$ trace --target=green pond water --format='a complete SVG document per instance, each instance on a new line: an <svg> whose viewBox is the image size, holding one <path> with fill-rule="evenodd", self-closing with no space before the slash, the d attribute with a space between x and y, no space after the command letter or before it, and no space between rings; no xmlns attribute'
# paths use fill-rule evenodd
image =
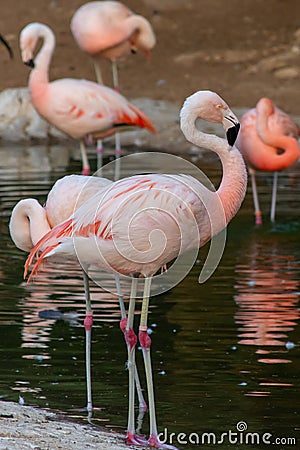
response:
<svg viewBox="0 0 300 450"><path fill-rule="evenodd" d="M272 179L270 174L259 174L258 181L264 225L258 229L254 224L250 187L241 209L228 227L226 248L218 268L207 282L199 285L198 280L204 250L200 250L197 262L182 282L172 289L151 299L149 322L151 330L153 367L159 431L176 445L180 448L217 448L260 448L263 438L277 444L276 448L299 448L286 439L300 437L300 332L299 328L300 220L300 171L298 165L280 174L276 224L271 226L268 217ZM57 148L16 148L3 150L0 166L0 348L0 399L18 401L21 395L26 404L63 411L69 416L83 422L87 421L85 377L85 335L83 325L85 310L81 271L75 263L48 263L31 284L23 281L23 270L26 254L16 248L9 237L8 224L12 207L22 198L35 197L43 203L54 182L65 174L80 173L80 162L72 159L70 154ZM91 282L95 326L92 333L93 424L125 433L127 421L127 393L126 348L119 326L119 309L116 297ZM217 185L220 178L220 166L215 161L193 158L194 163ZM64 313L73 313L65 320L54 320L43 317L44 310L54 310ZM148 413L139 424L142 433L148 433ZM137 365L142 369L141 351L137 350ZM260 444L245 442L250 439L260 439ZM141 369L142 384L146 386ZM113 280L107 275L107 284Z"/></svg>

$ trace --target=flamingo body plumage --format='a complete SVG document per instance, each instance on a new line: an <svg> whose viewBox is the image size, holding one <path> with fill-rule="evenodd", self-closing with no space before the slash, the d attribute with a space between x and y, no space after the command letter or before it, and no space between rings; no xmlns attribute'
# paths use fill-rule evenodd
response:
<svg viewBox="0 0 300 450"><path fill-rule="evenodd" d="M241 121L241 130L237 139L237 145L245 159L251 175L254 198L256 221L257 225L261 223L261 213L259 208L257 192L256 193L255 171L265 171L274 172L277 176L277 172L288 168L296 162L300 157L300 150L298 142L299 133L299 129L290 116L280 109L268 98L262 98L258 102L255 108L251 109L242 116ZM271 216L273 222L275 214L276 189L273 189ZM277 178L274 184L277 183Z"/></svg>
<svg viewBox="0 0 300 450"><path fill-rule="evenodd" d="M33 105L39 114L47 121L72 138L80 140L83 147L83 139L87 136L92 136L96 139L112 135L124 127L136 127L145 128L154 133L157 131L149 118L120 94L112 89L87 80L61 79L50 82L48 73L50 62L55 46L55 36L49 27L40 23L30 23L22 31L20 35L20 45L23 62L31 66L32 70L29 79L29 88ZM88 173L89 167L84 148L81 146L83 163L83 170ZM34 59L34 54L39 38L43 39L43 45Z"/></svg>
<svg viewBox="0 0 300 450"><path fill-rule="evenodd" d="M11 237L17 248L29 252L46 233L72 215L74 211L92 196L111 183L108 179L96 177L89 177L78 175L68 175L56 181L52 188L49 192L44 207L35 199L31 198L20 200L15 206L12 211L9 226Z"/></svg>
<svg viewBox="0 0 300 450"><path fill-rule="evenodd" d="M129 410L126 442L130 444L141 445L146 443L135 434L134 419L134 385L133 370L135 366L135 347L137 339L132 328L136 290L136 279L133 274L139 272L145 276L145 286L138 337L141 345L145 364L149 403L150 429L149 445L158 448L175 448L159 442L156 421L150 354L151 340L147 333L147 320L151 278L160 267L169 262L182 252L194 247L198 249L215 234L219 233L234 216L240 207L245 195L247 183L247 173L243 158L238 150L233 145L239 129L238 121L225 102L215 93L208 91L199 91L186 100L181 110L181 128L187 140L198 146L204 147L219 154L223 168L223 176L218 190L214 192L204 186L195 178L185 175L167 175L161 174L139 175L123 179L111 184L103 194L95 196L83 205L67 220L50 231L33 249L26 263L26 270L37 256L37 260L32 270L31 276L37 271L42 260L53 255L61 253L72 254L76 251L82 264L95 263L100 267L132 276L132 289L125 332L128 351L129 389ZM227 135L227 140L213 135L205 134L196 128L196 122L198 118L213 122L222 123Z"/></svg>

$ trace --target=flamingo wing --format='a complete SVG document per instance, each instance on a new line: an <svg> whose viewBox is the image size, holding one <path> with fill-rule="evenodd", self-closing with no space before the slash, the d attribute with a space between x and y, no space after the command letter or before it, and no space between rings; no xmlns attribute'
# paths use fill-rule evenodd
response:
<svg viewBox="0 0 300 450"><path fill-rule="evenodd" d="M80 47L85 51L92 54L96 54L102 51L115 46L127 40L129 37L127 29L125 25L125 20L132 15L129 9L124 5L118 2L90 2L78 8L73 17L71 23L71 29Z"/></svg>
<svg viewBox="0 0 300 450"><path fill-rule="evenodd" d="M155 133L156 131L150 119L141 111L129 102L120 94L111 89L86 80L66 79L60 79L49 84L49 88L48 94L41 99L41 103L37 105L40 112L45 118L67 134L74 138L81 138L87 134L93 134L97 137L101 135L104 136L109 132L120 126L137 126L142 128L146 128Z"/></svg>
<svg viewBox="0 0 300 450"><path fill-rule="evenodd" d="M155 251L160 254L164 261L169 261L177 255L185 239L185 249L199 241L197 224L198 216L203 210L199 194L195 189L195 185L203 186L192 178L187 176L153 175L135 176L121 180L111 185L100 195L96 194L77 210L72 217L55 227L40 240L32 250L26 262L25 269L26 275L30 265L36 260L29 279L33 276L38 269L41 262L45 257L68 238L74 237L87 238L93 237L104 243L111 242L117 243L118 248L130 260L134 260L136 252L147 252L149 245L148 235L155 230L162 232L168 242L166 254L156 248ZM192 227L196 227L193 232L193 240L191 232ZM160 267L162 263L155 263ZM208 229L204 232L209 234Z"/></svg>

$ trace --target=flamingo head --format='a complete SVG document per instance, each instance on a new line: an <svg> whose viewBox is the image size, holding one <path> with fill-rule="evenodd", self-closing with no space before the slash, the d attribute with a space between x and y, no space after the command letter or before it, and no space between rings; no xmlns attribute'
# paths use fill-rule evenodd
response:
<svg viewBox="0 0 300 450"><path fill-rule="evenodd" d="M32 68L36 67L35 66L35 58L34 53L37 47L39 39L47 39L49 47L54 47L55 41L54 35L50 28L46 25L36 22L32 22L34 23L30 23L23 28L20 34L20 40L19 40L22 62Z"/></svg>
<svg viewBox="0 0 300 450"><path fill-rule="evenodd" d="M236 140L240 127L239 121L224 100L217 94L211 91L206 90L202 91L199 91L187 98L180 113L182 120L192 109L196 119L199 118L209 122L219 123L223 125L229 146L232 147Z"/></svg>

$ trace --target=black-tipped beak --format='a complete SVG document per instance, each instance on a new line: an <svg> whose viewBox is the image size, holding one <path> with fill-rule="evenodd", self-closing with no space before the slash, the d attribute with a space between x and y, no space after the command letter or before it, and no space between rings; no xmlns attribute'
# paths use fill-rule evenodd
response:
<svg viewBox="0 0 300 450"><path fill-rule="evenodd" d="M226 133L228 143L231 147L234 145L238 135L240 127L240 125L239 123L235 123L234 126L229 128Z"/></svg>
<svg viewBox="0 0 300 450"><path fill-rule="evenodd" d="M29 60L24 62L24 64L30 67L30 68L34 68L35 67L34 60L32 59Z"/></svg>

